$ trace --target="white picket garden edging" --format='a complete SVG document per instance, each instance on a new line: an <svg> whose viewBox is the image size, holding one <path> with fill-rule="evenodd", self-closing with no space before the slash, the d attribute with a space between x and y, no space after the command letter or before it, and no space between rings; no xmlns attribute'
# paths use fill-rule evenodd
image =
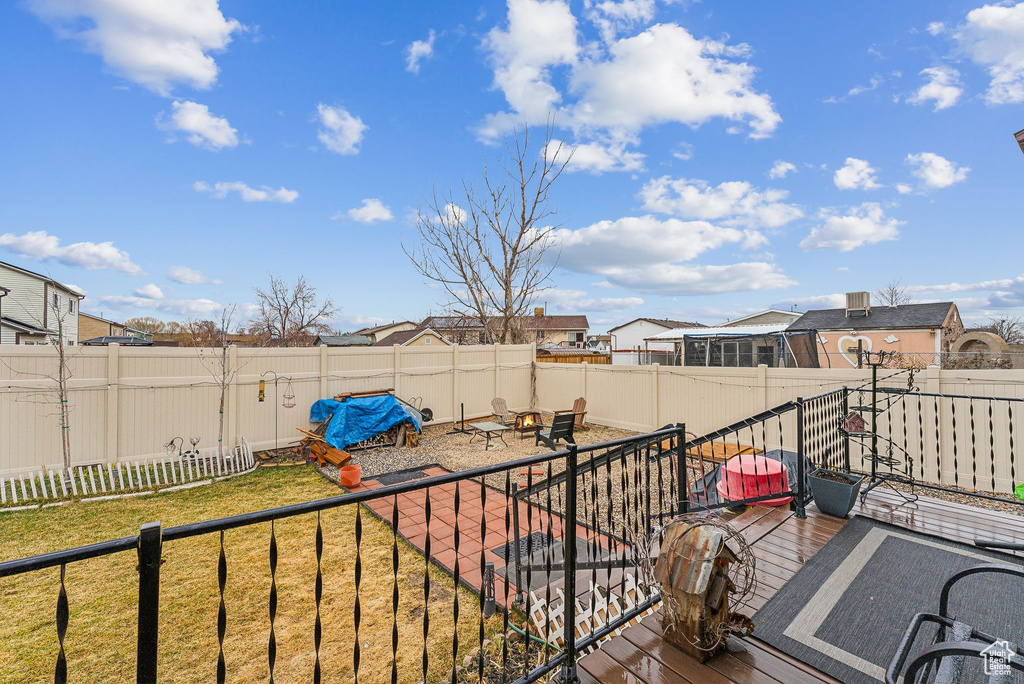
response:
<svg viewBox="0 0 1024 684"><path fill-rule="evenodd" d="M59 470L51 469L9 477L0 477L0 507L5 508L37 505L45 501L94 497L112 498L124 493L162 490L179 487L192 483L245 473L255 469L256 462L250 443L244 438L240 438L237 446L220 458L213 449L195 456L187 455L168 456L141 461L81 465Z"/></svg>

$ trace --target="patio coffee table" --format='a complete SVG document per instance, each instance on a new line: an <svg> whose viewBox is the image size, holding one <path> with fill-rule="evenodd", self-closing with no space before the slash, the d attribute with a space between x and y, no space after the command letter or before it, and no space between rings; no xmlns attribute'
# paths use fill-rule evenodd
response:
<svg viewBox="0 0 1024 684"><path fill-rule="evenodd" d="M489 449L492 436L496 435L502 442L506 446L508 446L503 437L502 433L510 429L508 426L491 421L479 422L471 423L468 425L476 431L470 440L470 444L478 435L484 435L486 439L485 450Z"/></svg>

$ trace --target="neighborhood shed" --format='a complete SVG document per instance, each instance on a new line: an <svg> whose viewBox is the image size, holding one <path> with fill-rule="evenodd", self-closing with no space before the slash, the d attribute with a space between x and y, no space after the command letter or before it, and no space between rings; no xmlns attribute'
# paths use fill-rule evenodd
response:
<svg viewBox="0 0 1024 684"><path fill-rule="evenodd" d="M319 335L314 342L314 346L344 347L359 346L372 346L372 341L368 336L356 334L346 334L342 335Z"/></svg>

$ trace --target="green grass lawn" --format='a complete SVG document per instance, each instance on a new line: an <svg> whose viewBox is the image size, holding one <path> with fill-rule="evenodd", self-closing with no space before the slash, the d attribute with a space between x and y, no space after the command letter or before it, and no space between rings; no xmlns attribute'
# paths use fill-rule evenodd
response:
<svg viewBox="0 0 1024 684"><path fill-rule="evenodd" d="M165 527L336 495L342 492L308 467L268 468L211 485L169 493L0 514L0 561L137 533L141 523L160 520ZM70 681L134 681L137 604L136 558L133 551L71 564L66 568L66 583L71 615L65 643ZM218 649L217 636L219 535L209 535L165 543L161 576L160 649L159 672L161 681L212 681L215 677ZM228 571L226 592L227 630L224 647L229 681L266 681L268 676L269 523L226 531L224 541ZM278 547L278 594L276 679L280 682L311 681L314 661L313 648L316 514L294 517L274 523ZM58 646L55 623L59 568L0 579L0 682L51 681ZM355 508L350 506L321 514L324 539L321 661L324 681L353 681L354 530ZM392 530L363 510L361 609L361 682L389 681L391 668ZM422 649L424 558L399 540L399 681L419 682ZM448 575L431 569L430 636L431 679L442 678L451 665L453 582ZM459 641L467 651L477 644L479 603L475 595L460 588ZM501 625L497 615L486 630Z"/></svg>

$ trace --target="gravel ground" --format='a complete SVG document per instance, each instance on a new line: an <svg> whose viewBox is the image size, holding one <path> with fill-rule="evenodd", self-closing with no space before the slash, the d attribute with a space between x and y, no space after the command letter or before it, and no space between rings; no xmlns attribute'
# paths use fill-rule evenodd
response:
<svg viewBox="0 0 1024 684"><path fill-rule="evenodd" d="M507 445L492 437L490 450L485 450L483 437L476 437L470 444L471 434L447 434L453 427L449 424L426 427L417 448L385 447L352 452L352 463L361 465L364 479L385 473L437 463L451 471L460 471L491 464L505 462L552 451L543 444L535 446L535 438L531 434L522 440L510 430L503 435ZM581 445L606 441L636 434L625 430L594 425L575 433L577 443ZM544 421L551 420L549 414Z"/></svg>

